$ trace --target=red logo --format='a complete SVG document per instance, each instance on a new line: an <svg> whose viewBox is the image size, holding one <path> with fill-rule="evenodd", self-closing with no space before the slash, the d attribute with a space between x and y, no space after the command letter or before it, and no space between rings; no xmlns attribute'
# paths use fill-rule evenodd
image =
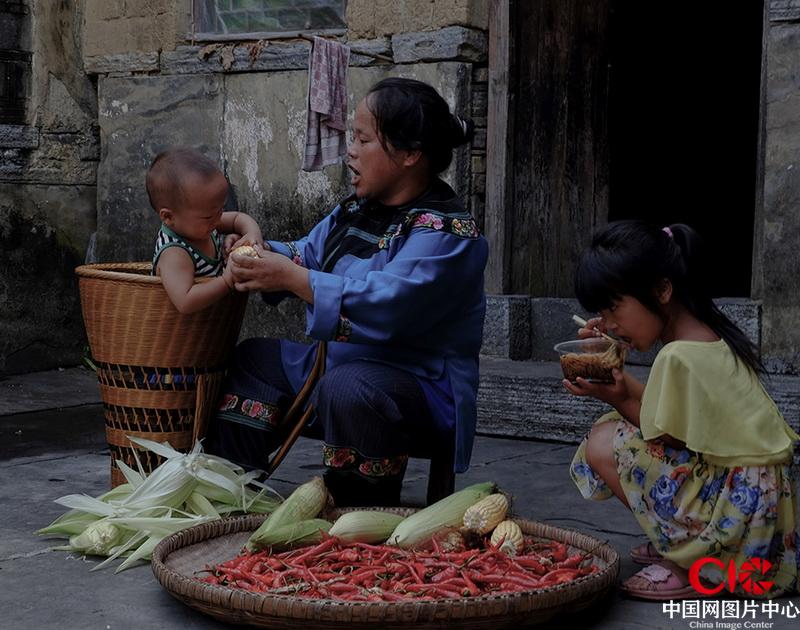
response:
<svg viewBox="0 0 800 630"><path fill-rule="evenodd" d="M705 557L694 562L689 571L689 580L692 587L699 593L706 595L714 595L725 589L732 593L736 590L737 583L747 594L763 595L773 586L773 582L763 578L773 565L767 560L756 557L744 562L738 570L732 560L726 566L720 559ZM714 565L726 574L726 580L721 584L711 587L704 586L700 580L700 569L707 564Z"/></svg>

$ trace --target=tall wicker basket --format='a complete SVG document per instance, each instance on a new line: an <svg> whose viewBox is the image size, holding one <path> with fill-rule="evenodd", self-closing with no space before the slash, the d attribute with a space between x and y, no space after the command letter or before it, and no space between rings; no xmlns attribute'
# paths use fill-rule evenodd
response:
<svg viewBox="0 0 800 630"><path fill-rule="evenodd" d="M224 375L226 363L238 337L248 297L247 293L232 293L206 309L189 315L180 314L172 305L159 278L150 275L151 263L110 263L86 265L77 268L82 310L92 356L96 365L106 424L106 433L111 452L111 483L113 487L125 481L115 462L119 459L135 468L134 447L126 436L141 437L161 442L167 441L176 449L186 451L203 435ZM158 456L140 449L137 454L148 472L160 463Z"/></svg>

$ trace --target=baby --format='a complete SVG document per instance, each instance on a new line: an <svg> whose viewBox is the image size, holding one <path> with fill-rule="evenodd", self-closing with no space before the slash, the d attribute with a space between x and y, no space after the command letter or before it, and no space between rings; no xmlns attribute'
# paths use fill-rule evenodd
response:
<svg viewBox="0 0 800 630"><path fill-rule="evenodd" d="M228 192L228 183L222 172L214 162L194 149L176 146L161 153L152 162L146 178L146 189L152 206L158 214L162 224L157 236L152 273L161 277L163 285L172 303L179 312L186 314L204 309L234 289L234 282L229 269L223 265L227 247L233 248L238 245L263 243L262 233L254 219L240 212L222 212ZM211 281L195 283L195 277L211 277ZM223 244L222 234L228 234Z"/></svg>

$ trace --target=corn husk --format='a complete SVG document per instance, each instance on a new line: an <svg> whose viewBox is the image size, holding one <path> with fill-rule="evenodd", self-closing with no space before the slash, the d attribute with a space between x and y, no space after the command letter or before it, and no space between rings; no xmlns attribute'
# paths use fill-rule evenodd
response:
<svg viewBox="0 0 800 630"><path fill-rule="evenodd" d="M128 482L96 498L78 494L61 497L55 501L71 509L48 526L37 531L40 535L69 536L69 545L53 548L94 555L106 555L108 559L91 569L100 569L119 557L128 556L117 570L124 570L138 561L149 559L152 550L164 537L189 526L220 518L222 514L245 512L270 513L279 505L278 495L269 487L254 481L261 471L246 472L239 466L222 458L203 454L199 441L189 454L179 453L167 443L158 443L139 438L129 438L137 445L161 455L167 460L148 475L144 471L134 449L138 472L121 462L117 462ZM250 488L250 484L258 486L257 490Z"/></svg>
<svg viewBox="0 0 800 630"><path fill-rule="evenodd" d="M282 549L290 547L315 544L321 541L324 533L328 533L332 525L329 521L322 519L308 519L282 526L260 535L258 539L258 549L270 547L274 549Z"/></svg>
<svg viewBox="0 0 800 630"><path fill-rule="evenodd" d="M375 510L370 511L355 511L342 514L335 522L328 533L347 542L377 543L386 541L404 517L396 514Z"/></svg>
<svg viewBox="0 0 800 630"><path fill-rule="evenodd" d="M387 544L405 548L411 548L426 543L440 530L450 528L458 528L462 523L464 514L468 508L493 492L495 488L495 484L491 482L484 482L467 487L409 516L399 523L388 539Z"/></svg>
<svg viewBox="0 0 800 630"><path fill-rule="evenodd" d="M247 549L252 552L269 545L261 541L270 540L269 535L280 528L316 517L324 507L327 500L327 490L321 478L316 477L298 487L264 522L251 536L246 545Z"/></svg>

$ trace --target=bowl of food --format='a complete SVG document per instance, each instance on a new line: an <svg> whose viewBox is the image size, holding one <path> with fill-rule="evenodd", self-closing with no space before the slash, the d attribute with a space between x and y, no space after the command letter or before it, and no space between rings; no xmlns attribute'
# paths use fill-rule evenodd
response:
<svg viewBox="0 0 800 630"><path fill-rule="evenodd" d="M625 345L597 337L592 338L572 340L559 343L553 348L560 354L560 361L564 377L574 383L578 377L597 383L614 383L612 372L614 368L623 369L625 354Z"/></svg>

